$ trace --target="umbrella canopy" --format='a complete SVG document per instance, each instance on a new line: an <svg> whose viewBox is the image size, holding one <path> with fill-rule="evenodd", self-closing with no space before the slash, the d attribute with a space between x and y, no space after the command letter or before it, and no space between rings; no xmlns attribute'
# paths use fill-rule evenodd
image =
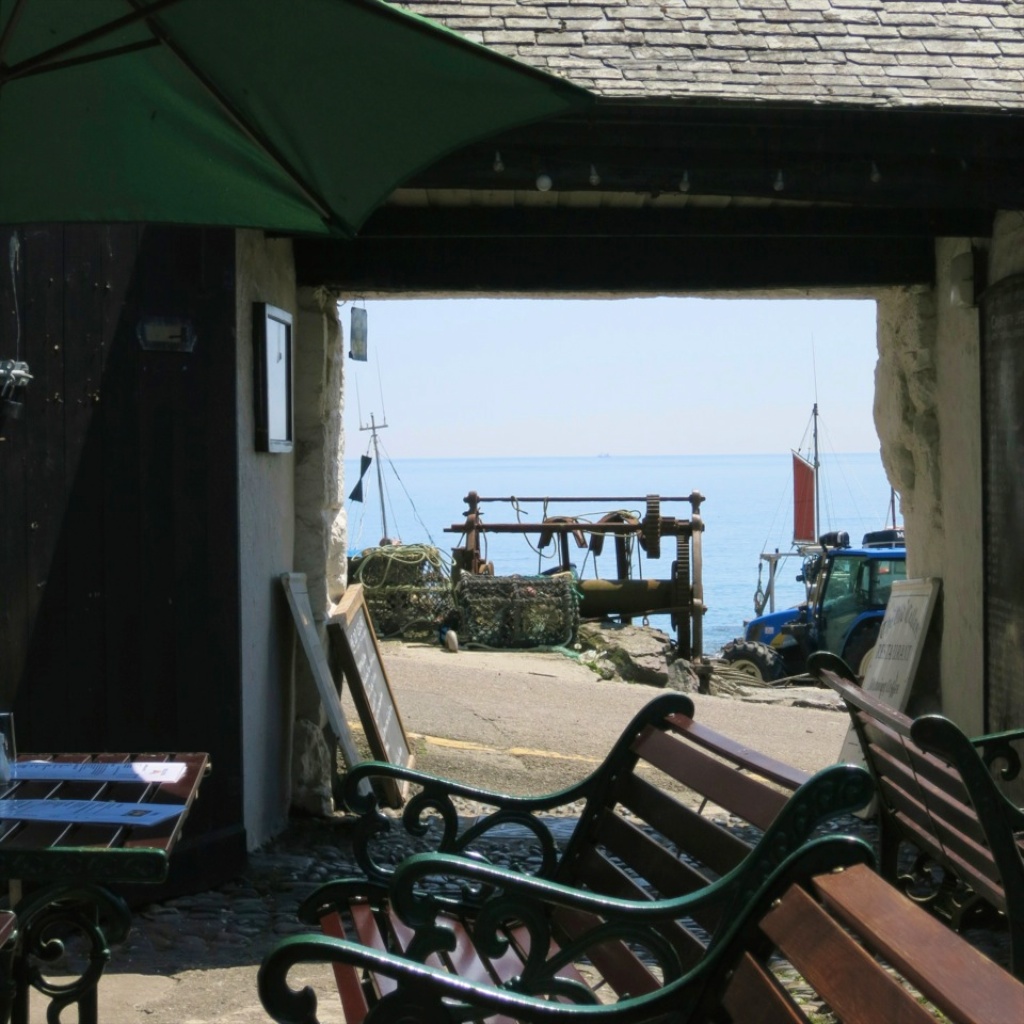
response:
<svg viewBox="0 0 1024 1024"><path fill-rule="evenodd" d="M466 41L451 31L373 0L0 0L0 223L61 222L152 222L253 227L288 233L350 236L401 181L458 147L508 128L585 106L590 94Z"/></svg>

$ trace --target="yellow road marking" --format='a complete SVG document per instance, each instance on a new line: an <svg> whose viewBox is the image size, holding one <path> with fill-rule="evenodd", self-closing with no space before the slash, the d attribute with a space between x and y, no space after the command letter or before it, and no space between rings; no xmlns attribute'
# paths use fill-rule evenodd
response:
<svg viewBox="0 0 1024 1024"><path fill-rule="evenodd" d="M504 753L512 756L544 758L590 764L600 764L602 759L570 754L519 747L500 749L473 742L431 736L423 734L408 733L409 740L421 740L433 745L446 748L481 752ZM361 730L361 725L357 722L349 722L350 727Z"/></svg>
<svg viewBox="0 0 1024 1024"><path fill-rule="evenodd" d="M431 744L447 748L488 752L504 753L513 756L527 756L597 764L601 763L600 759L591 758L582 756L534 749L517 747L501 749L491 747L470 741L462 741L419 734L413 734Z"/></svg>

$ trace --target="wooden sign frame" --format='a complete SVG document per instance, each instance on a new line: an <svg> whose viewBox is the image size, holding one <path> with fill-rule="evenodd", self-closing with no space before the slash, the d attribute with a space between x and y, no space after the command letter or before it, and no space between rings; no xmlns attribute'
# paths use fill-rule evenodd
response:
<svg viewBox="0 0 1024 1024"><path fill-rule="evenodd" d="M403 767L412 768L414 759L381 657L379 646L366 603L362 585L353 583L347 589L327 625L331 651L341 665L374 758ZM398 784L395 780L384 779L377 782L381 798L389 807L400 808L404 802L409 783Z"/></svg>
<svg viewBox="0 0 1024 1024"><path fill-rule="evenodd" d="M305 573L286 573L279 576L292 613L298 638L305 654L314 679L331 728L337 740L346 766L350 769L363 760L356 746L341 708L339 689L335 684L312 614ZM363 788L363 792L369 792L369 786Z"/></svg>

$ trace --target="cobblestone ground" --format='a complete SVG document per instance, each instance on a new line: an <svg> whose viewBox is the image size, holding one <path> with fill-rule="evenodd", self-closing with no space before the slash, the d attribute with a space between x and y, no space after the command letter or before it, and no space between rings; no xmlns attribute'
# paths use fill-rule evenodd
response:
<svg viewBox="0 0 1024 1024"><path fill-rule="evenodd" d="M224 967L256 963L282 937L309 929L297 919L297 909L304 898L323 882L341 876L359 873L351 856L347 821L340 819L295 819L287 832L260 851L250 854L244 874L217 889L140 908L133 914L133 925L127 941L116 949L110 969L136 970L148 963L158 963L161 972L170 974L194 968Z"/></svg>

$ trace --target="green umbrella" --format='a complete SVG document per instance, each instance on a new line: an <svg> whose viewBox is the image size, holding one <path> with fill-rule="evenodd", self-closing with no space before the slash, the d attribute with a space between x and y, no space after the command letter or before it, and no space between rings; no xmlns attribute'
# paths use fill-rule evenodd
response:
<svg viewBox="0 0 1024 1024"><path fill-rule="evenodd" d="M0 223L62 222L152 222L259 227L272 231L350 236L401 181L460 146L511 127L585 106L590 94L465 40L447 30L376 0L0 0Z"/></svg>

